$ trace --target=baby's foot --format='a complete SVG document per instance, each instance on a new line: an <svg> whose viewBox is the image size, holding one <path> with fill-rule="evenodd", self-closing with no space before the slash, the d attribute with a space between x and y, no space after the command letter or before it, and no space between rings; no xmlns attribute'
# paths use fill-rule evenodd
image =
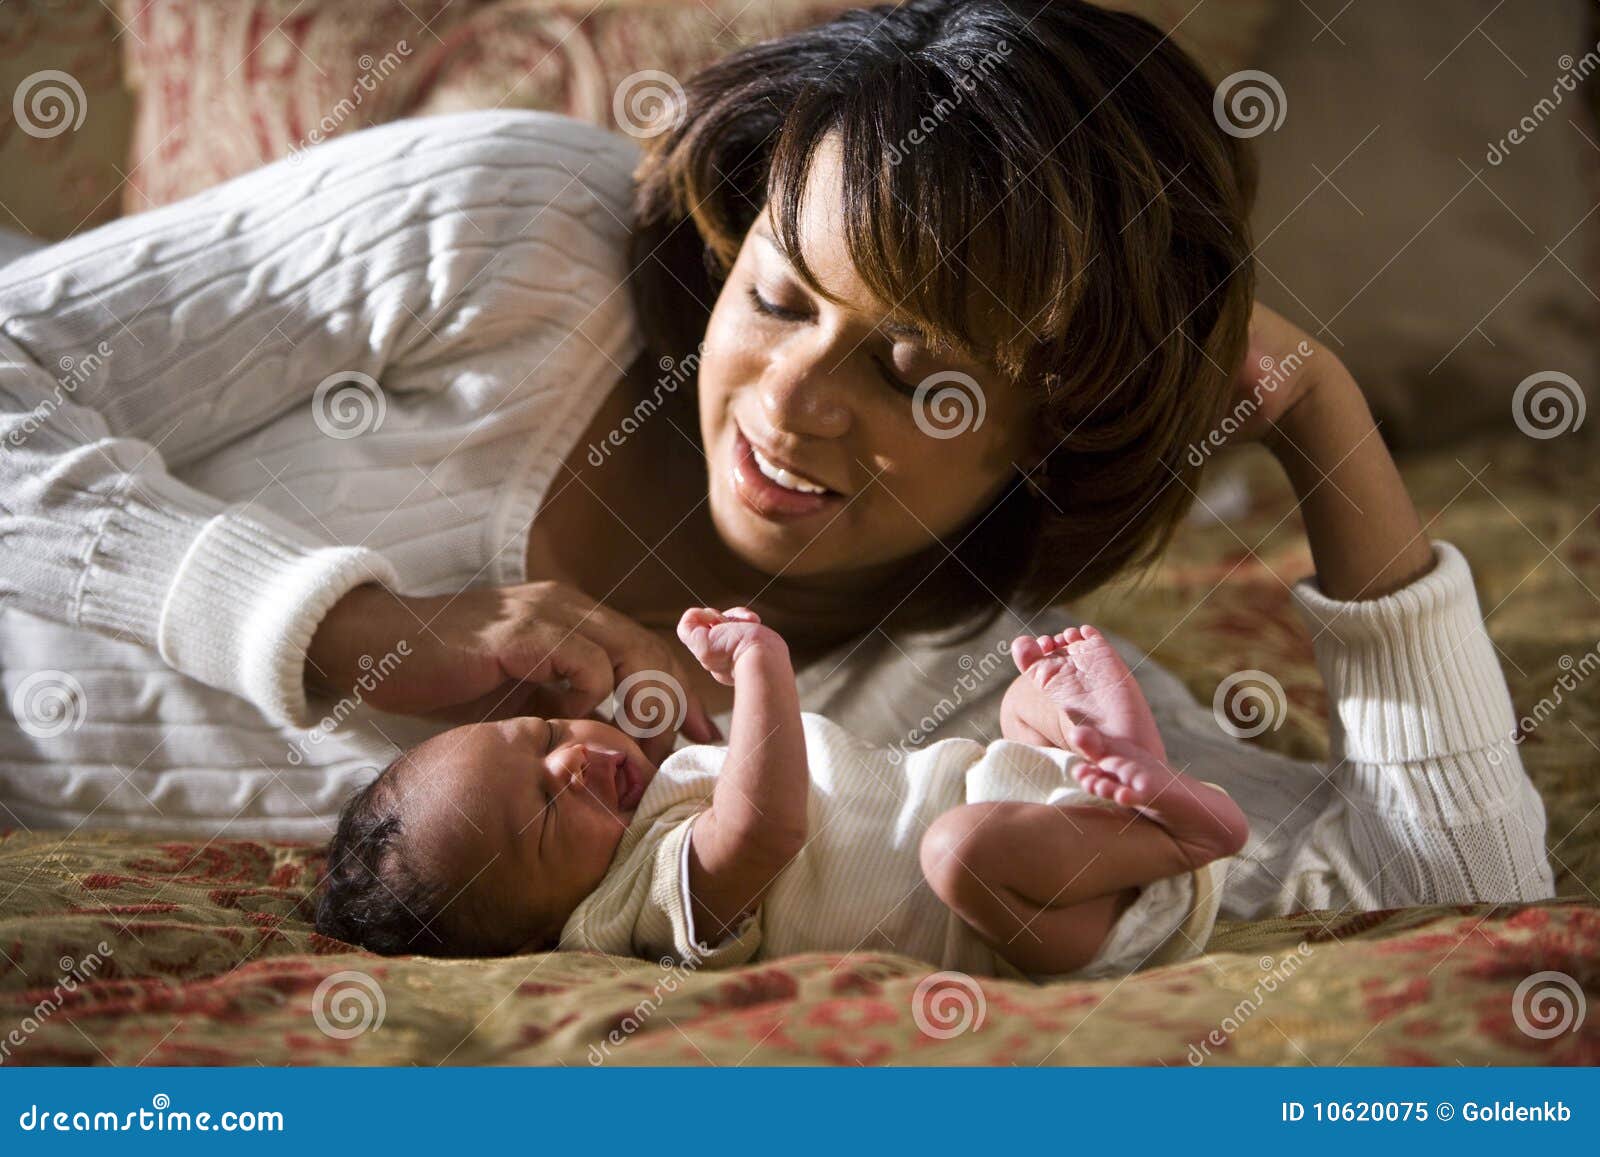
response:
<svg viewBox="0 0 1600 1157"><path fill-rule="evenodd" d="M1136 744L1106 735L1091 726L1077 726L1067 731L1068 742L1088 761L1074 765L1072 772L1086 792L1132 809L1168 832L1191 869L1240 851L1249 835L1248 818L1227 794L1171 768Z"/></svg>
<svg viewBox="0 0 1600 1157"><path fill-rule="evenodd" d="M1063 733L1073 724L1091 725L1109 737L1130 741L1165 762L1164 746L1145 697L1124 662L1106 638L1092 626L1072 627L1054 636L1020 636L1012 643L1012 656L1020 672L1033 679L1051 705L1067 715L1058 730Z"/></svg>

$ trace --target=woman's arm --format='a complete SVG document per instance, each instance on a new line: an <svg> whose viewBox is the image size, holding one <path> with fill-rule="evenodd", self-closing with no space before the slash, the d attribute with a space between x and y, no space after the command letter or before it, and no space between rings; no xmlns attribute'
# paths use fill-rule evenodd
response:
<svg viewBox="0 0 1600 1157"><path fill-rule="evenodd" d="M395 582L393 567L375 550L339 546L252 503L228 504L183 483L170 471L311 401L320 380L336 370L380 374L389 344L409 340L406 320L379 322L354 241L370 234L383 214L385 173L353 139L348 146L254 172L180 204L126 218L43 250L0 270L0 539L0 590L18 607L45 618L139 642L187 675L250 700L269 717L305 723L304 648L318 619L343 593L362 582Z"/></svg>
<svg viewBox="0 0 1600 1157"><path fill-rule="evenodd" d="M1318 585L1328 597L1341 600L1373 599L1406 585L1433 567L1433 554L1420 519L1358 385L1338 357L1276 313L1258 305L1252 327L1251 347L1236 389L1260 409L1250 428L1279 461L1295 491L1314 559ZM1269 358L1273 370L1262 370Z"/></svg>
<svg viewBox="0 0 1600 1157"><path fill-rule="evenodd" d="M682 659L638 626L553 583L480 589L455 597L408 600L389 561L372 549L338 546L321 533L316 509L291 522L252 502L227 504L184 483L172 472L316 399L322 381L374 380L397 411L425 395L460 390L459 405L489 418L521 404L549 349L580 334L592 342L617 325L614 315L571 293L571 277L550 259L553 250L604 275L623 258L609 227L572 228L607 199L624 206L634 146L565 118L506 112L430 118L366 130L246 175L179 204L121 220L0 269L0 538L0 596L39 616L141 642L188 676L251 700L268 718L309 725L308 687L335 697L350 693L373 659L405 645L406 663L362 698L376 709L477 719L555 704L584 715L635 671L679 672ZM716 735L700 705L690 695L683 729L698 740ZM535 686L565 677L573 690L532 698ZM663 757L675 736L669 731L645 743Z"/></svg>
<svg viewBox="0 0 1600 1157"><path fill-rule="evenodd" d="M1454 547L1430 542L1356 384L1337 358L1279 316L1258 306L1251 350L1236 386L1260 407L1244 434L1259 437L1276 456L1295 486L1316 565L1316 577L1295 585L1294 601L1308 624L1331 702L1332 796L1310 825L1289 840L1285 857L1269 865L1269 895L1256 894L1253 915L1311 907L1387 907L1413 904L1537 900L1552 894L1543 808L1512 743L1513 707L1476 598L1468 564ZM1269 841L1295 812L1270 828ZM1258 753L1239 750L1241 763Z"/></svg>

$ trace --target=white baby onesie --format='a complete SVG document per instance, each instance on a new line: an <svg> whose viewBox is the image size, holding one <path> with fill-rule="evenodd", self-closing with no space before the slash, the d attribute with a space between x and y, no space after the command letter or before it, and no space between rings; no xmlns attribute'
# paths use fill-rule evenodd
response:
<svg viewBox="0 0 1600 1157"><path fill-rule="evenodd" d="M938 816L963 802L1006 801L1111 805L1084 791L1069 774L1077 755L1000 739L986 746L968 739L944 740L910 753L869 745L822 716L803 714L811 783L805 848L771 886L758 911L719 943L705 944L693 925L688 888L688 838L695 818L709 806L727 748L695 745L672 753L648 787L603 882L574 912L563 928L559 947L659 959L669 957L709 968L803 952L890 951L972 975L1021 976L942 903L925 881L918 861L921 836ZM1216 861L1198 871L1145 885L1090 964L1070 974L1075 978L1113 975L1200 955L1215 922L1226 861Z"/></svg>

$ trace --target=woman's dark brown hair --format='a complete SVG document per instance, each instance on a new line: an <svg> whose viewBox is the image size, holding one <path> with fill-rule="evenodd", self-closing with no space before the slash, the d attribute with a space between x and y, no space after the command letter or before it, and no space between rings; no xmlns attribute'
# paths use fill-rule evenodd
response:
<svg viewBox="0 0 1600 1157"><path fill-rule="evenodd" d="M1243 143L1220 129L1212 114L1213 87L1185 54L1145 19L1070 0L915 0L843 13L827 23L735 52L688 79L682 120L650 142L637 174L634 292L651 349L681 356L699 343L721 284L771 188L781 247L812 291L827 297L803 262L797 217L809 162L822 137L837 132L841 146L846 244L861 281L929 338L975 354L1037 398L1035 466L949 542L911 563L926 580L899 620L904 625L948 625L953 608L995 607L994 595L1030 609L1076 597L1158 556L1191 502L1199 471L1186 454L1224 415L1231 373L1244 354L1254 275L1247 224L1254 172Z"/></svg>

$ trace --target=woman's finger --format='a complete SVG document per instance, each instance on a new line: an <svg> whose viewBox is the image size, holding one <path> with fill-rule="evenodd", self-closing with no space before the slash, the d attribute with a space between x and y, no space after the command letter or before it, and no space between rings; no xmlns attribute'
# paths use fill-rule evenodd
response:
<svg viewBox="0 0 1600 1157"><path fill-rule="evenodd" d="M613 692L613 662L607 652L581 631L553 626L520 627L499 650L499 661L509 677L526 683L549 684L563 679L569 684L562 698L572 705L572 717L585 715Z"/></svg>
<svg viewBox="0 0 1600 1157"><path fill-rule="evenodd" d="M696 743L722 743L725 737L700 702L691 696L690 707L682 731L685 737Z"/></svg>

